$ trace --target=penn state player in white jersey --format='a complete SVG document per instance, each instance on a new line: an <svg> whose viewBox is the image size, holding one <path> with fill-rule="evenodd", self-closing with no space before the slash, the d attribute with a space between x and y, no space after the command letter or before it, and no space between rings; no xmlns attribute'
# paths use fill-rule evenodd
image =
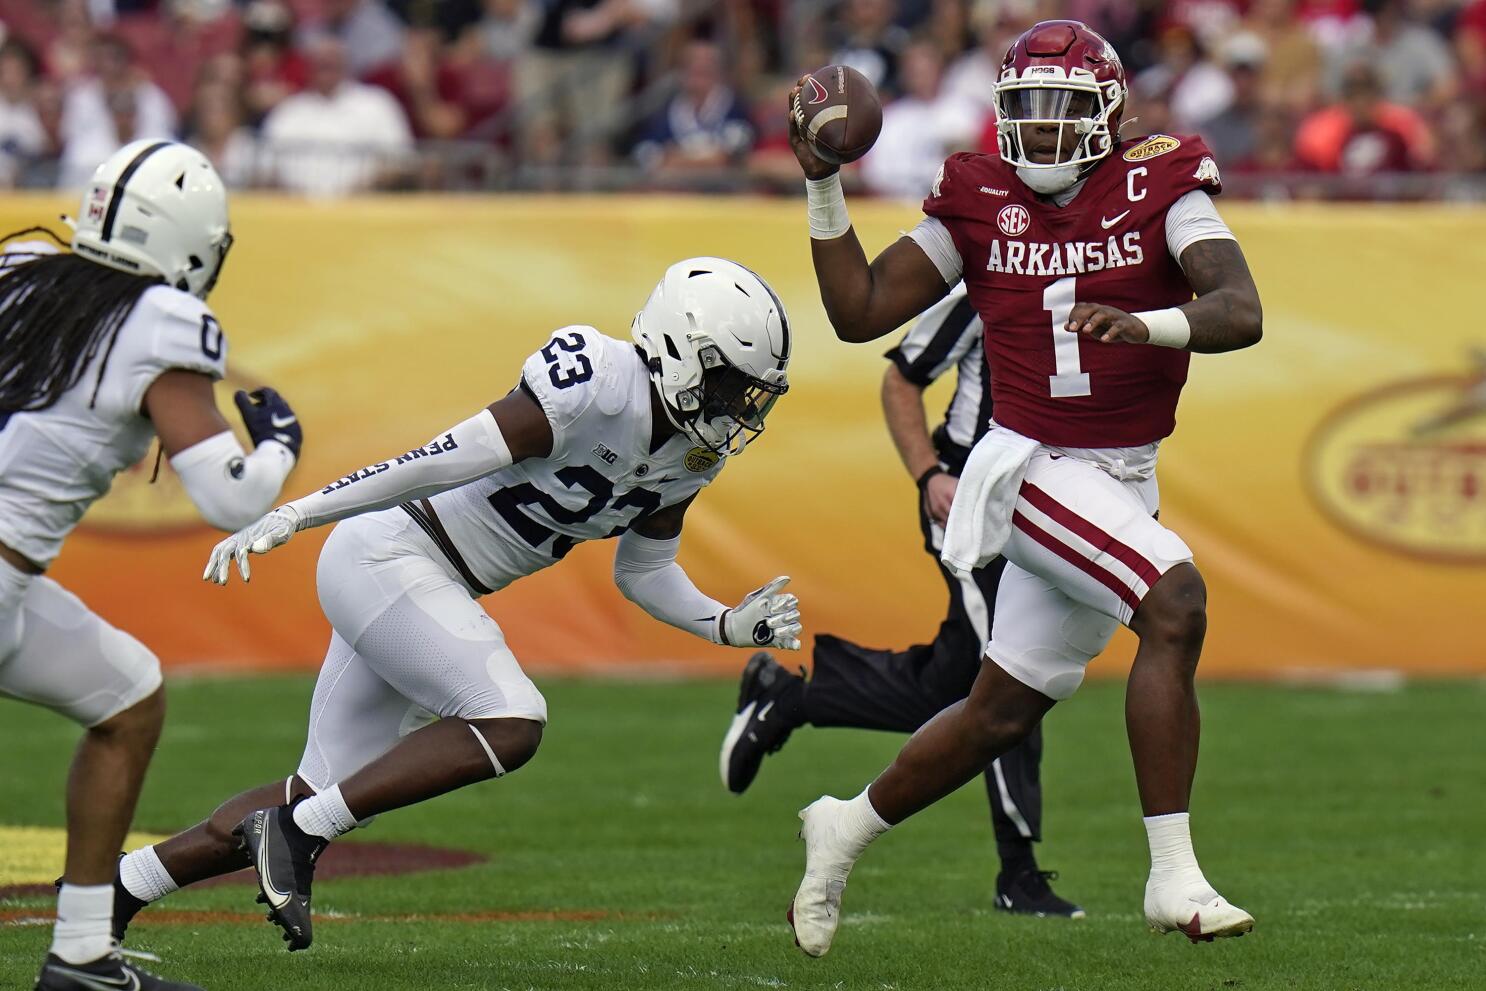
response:
<svg viewBox="0 0 1486 991"><path fill-rule="evenodd" d="M128 145L100 166L84 194L69 254L46 242L16 242L0 256L0 694L51 708L88 728L72 764L67 789L68 844L53 944L35 987L44 991L98 988L189 989L139 970L117 953L111 932L116 855L123 843L165 711L159 663L145 646L92 613L79 599L43 575L70 532L119 471L141 460L156 437L205 521L226 531L242 527L272 505L297 457L302 435L292 411L272 390L236 397L256 449L245 454L214 404L213 383L225 376L226 337L206 303L231 243L224 184L204 155L182 144L146 141Z"/></svg>
<svg viewBox="0 0 1486 991"><path fill-rule="evenodd" d="M672 265L632 324L633 343L615 340L586 325L562 328L525 362L518 385L508 395L417 449L357 471L277 510L217 546L204 577L224 584L234 561L247 581L249 554L269 552L301 529L342 520L319 557L319 600L334 630L311 705L307 745L296 774L229 799L198 827L125 858L121 874L137 908L190 882L253 865L259 876L260 896L293 951L311 944L310 894L314 861L326 843L375 815L518 769L532 758L542 738L547 706L477 599L560 560L578 541L618 537L613 578L622 592L654 617L717 644L799 650L800 619L795 597L781 591L789 578L775 578L730 609L696 589L676 560L685 513L698 493L763 429L768 411L786 390L791 337L783 305L752 271L722 258L695 258Z"/></svg>

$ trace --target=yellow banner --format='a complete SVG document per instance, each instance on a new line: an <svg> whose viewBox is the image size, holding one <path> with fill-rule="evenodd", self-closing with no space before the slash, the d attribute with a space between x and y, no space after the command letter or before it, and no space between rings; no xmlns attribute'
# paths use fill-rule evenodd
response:
<svg viewBox="0 0 1486 991"><path fill-rule="evenodd" d="M212 302L226 330L235 385L273 384L295 403L307 431L304 461L290 481L291 494L418 443L508 391L523 360L554 327L585 322L620 337L667 263L692 254L731 256L766 276L788 305L798 340L790 394L775 408L767 434L708 489L690 514L681 560L703 589L728 602L776 574L791 574L809 627L880 647L930 638L944 610L945 591L917 536L913 490L884 431L876 399L886 345L850 346L835 341L818 302L801 203L764 200L661 198L384 198L331 205L240 197L232 205L237 244ZM1233 355L1195 358L1176 433L1162 451L1163 520L1188 539L1209 585L1211 612L1205 673L1258 676L1293 669L1395 668L1418 672L1486 671L1475 610L1486 597L1486 341L1468 305L1486 267L1486 211L1460 207L1272 207L1231 204L1222 209L1244 246L1264 297L1267 336L1259 347ZM308 533L256 565L251 586L207 587L198 578L216 534L201 525L168 472L152 487L145 466L122 478L70 540L53 573L107 618L139 636L169 662L301 667L318 663L328 632L314 595L314 562L323 533ZM618 596L609 579L610 546L588 545L554 568L485 600L519 656L535 668L641 664L735 671L744 658L657 624ZM919 216L913 205L852 203L853 218L871 253ZM26 227L66 207L48 198L0 200L2 229ZM1128 637L1092 673L1121 673L1131 644Z"/></svg>

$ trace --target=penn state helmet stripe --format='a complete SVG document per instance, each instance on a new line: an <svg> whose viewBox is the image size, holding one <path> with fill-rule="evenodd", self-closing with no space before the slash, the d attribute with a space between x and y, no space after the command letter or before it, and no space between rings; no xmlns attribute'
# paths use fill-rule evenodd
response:
<svg viewBox="0 0 1486 991"><path fill-rule="evenodd" d="M118 212L122 204L122 198L126 185L147 158L174 142L160 141L145 148L128 164L115 182L99 236L104 243L110 241Z"/></svg>
<svg viewBox="0 0 1486 991"><path fill-rule="evenodd" d="M779 368L785 368L790 355L790 332L785 309L780 299L767 281L763 280L756 272L740 264L739 267L753 275L765 289L768 293L780 317L782 336L782 354L774 356L779 359Z"/></svg>

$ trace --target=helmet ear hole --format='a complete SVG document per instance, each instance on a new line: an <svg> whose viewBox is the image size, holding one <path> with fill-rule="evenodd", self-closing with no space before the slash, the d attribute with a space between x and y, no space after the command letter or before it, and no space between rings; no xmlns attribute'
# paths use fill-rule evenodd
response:
<svg viewBox="0 0 1486 991"><path fill-rule="evenodd" d="M204 263L196 254L190 255L188 260L192 271L196 271L204 268Z"/></svg>
<svg viewBox="0 0 1486 991"><path fill-rule="evenodd" d="M673 339L669 334L664 334L663 338L668 354L673 360L680 361L681 356L677 347Z"/></svg>

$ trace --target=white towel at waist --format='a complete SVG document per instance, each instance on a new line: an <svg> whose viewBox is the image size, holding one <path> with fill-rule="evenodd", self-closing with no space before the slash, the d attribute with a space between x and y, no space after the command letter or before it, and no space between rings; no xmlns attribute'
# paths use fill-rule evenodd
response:
<svg viewBox="0 0 1486 991"><path fill-rule="evenodd" d="M1013 512L1028 464L1041 445L1036 441L994 423L972 450L961 473L947 523L940 557L945 566L958 575L966 577L1000 553L1010 536Z"/></svg>

